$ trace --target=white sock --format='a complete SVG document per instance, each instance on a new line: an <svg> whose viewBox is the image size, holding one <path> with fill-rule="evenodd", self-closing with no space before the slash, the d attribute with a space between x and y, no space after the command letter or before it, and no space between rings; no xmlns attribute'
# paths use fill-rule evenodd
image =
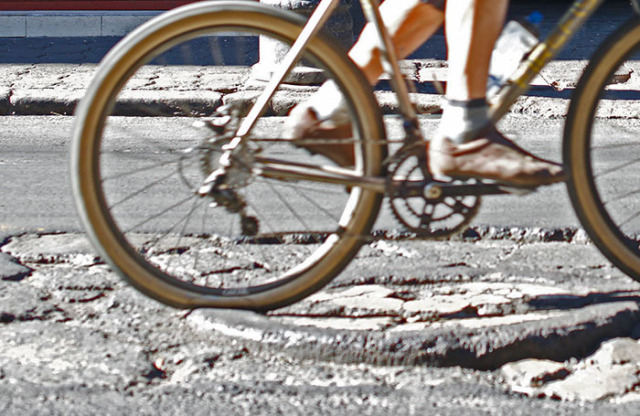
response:
<svg viewBox="0 0 640 416"><path fill-rule="evenodd" d="M347 124L350 120L350 116L348 111L346 102L343 95L333 80L329 80L322 85L311 97L307 102L311 108L315 111L319 120L331 120L334 124L339 125Z"/></svg>
<svg viewBox="0 0 640 416"><path fill-rule="evenodd" d="M485 99L475 99L471 100L448 100L444 107L441 121L438 130L439 135L449 139L455 143L461 144L473 139L476 133L489 124L489 107Z"/></svg>

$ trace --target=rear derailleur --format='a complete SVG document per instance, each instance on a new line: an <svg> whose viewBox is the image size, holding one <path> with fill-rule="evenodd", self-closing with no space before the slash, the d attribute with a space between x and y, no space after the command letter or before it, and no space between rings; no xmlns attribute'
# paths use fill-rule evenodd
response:
<svg viewBox="0 0 640 416"><path fill-rule="evenodd" d="M212 206L222 207L229 213L239 215L242 235L255 236L259 229L259 222L257 218L248 214L246 200L237 190L250 184L253 178L253 168L255 160L255 156L260 150L235 137L239 118L232 115L218 112L219 116L197 121L197 127L205 128L211 132L213 136L207 137L199 147L201 171L205 179L201 183L194 191L201 197L207 197L213 199Z"/></svg>

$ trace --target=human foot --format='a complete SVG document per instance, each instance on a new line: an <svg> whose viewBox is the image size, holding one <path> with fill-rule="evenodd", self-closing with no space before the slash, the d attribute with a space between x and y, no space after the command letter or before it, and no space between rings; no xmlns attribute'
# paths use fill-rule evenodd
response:
<svg viewBox="0 0 640 416"><path fill-rule="evenodd" d="M330 119L326 120L320 120L313 108L305 104L300 104L291 111L287 120L287 128L290 132L293 143L297 146L305 149L313 154L319 154L324 156L331 160L339 166L345 167L354 165L355 157L353 144L343 142L352 137L352 128L350 124L338 124ZM330 143L335 140L337 143Z"/></svg>
<svg viewBox="0 0 640 416"><path fill-rule="evenodd" d="M565 176L562 165L539 158L522 149L499 133L494 127L488 128L475 139L463 144L457 144L446 138L440 137L431 141L428 152L429 166L432 173L437 176L473 178L494 180L509 185L530 187L553 184L564 180Z"/></svg>

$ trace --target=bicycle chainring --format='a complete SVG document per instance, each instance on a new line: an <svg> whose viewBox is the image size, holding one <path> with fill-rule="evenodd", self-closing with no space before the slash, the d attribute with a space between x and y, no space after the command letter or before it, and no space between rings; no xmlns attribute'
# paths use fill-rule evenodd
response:
<svg viewBox="0 0 640 416"><path fill-rule="evenodd" d="M481 201L481 197L472 195L464 196L444 196L440 186L450 183L475 183L475 180L454 180L450 182L435 181L427 167L425 146L420 145L410 151L398 152L399 156L392 162L389 175L390 179L388 199L392 213L396 220L410 232L421 238L443 238L457 233L463 230L477 214Z"/></svg>

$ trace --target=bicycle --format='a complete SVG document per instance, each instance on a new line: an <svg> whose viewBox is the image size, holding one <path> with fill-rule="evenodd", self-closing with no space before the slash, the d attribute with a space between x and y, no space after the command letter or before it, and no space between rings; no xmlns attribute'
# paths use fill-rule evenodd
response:
<svg viewBox="0 0 640 416"><path fill-rule="evenodd" d="M390 153L384 119L371 88L340 46L320 30L339 0L322 0L308 21L293 13L249 1L213 1L184 6L159 16L132 32L105 57L77 110L72 153L73 186L80 215L92 241L112 267L140 291L166 304L184 308L207 307L236 308L264 311L288 305L320 289L341 272L364 243L376 237L370 234L384 196L389 199L392 212L412 236L438 239L459 231L475 216L482 196L515 192L498 184L475 181L436 182L429 174L418 117L378 10L378 0L360 0L367 19L377 27L386 67L398 100L405 140ZM627 153L637 145L628 134L612 138L596 135L599 111L608 112L630 84L615 84L614 75L621 65L636 66L632 58L640 47L640 2L634 0L635 15L599 47L576 88L565 125L563 159L570 170L569 193L579 219L599 249L619 268L640 282L640 249L633 221L639 216L627 198L638 192L628 171L637 161ZM285 135L286 114L295 103L291 95L308 96L313 89L295 83L299 65L313 69L314 76L335 81L348 108L353 128L344 143L354 147L355 165L349 168L337 166L294 145ZM550 61L604 0L576 0L548 37L537 46L498 97L492 109L492 120L499 120L545 64ZM274 73L266 76L257 64L249 75L246 64L254 64L259 48L282 48L287 52ZM200 97L185 96L180 85L187 75L204 86ZM599 154L619 159L616 168L603 170ZM189 50L199 53L191 66L183 60Z"/></svg>

